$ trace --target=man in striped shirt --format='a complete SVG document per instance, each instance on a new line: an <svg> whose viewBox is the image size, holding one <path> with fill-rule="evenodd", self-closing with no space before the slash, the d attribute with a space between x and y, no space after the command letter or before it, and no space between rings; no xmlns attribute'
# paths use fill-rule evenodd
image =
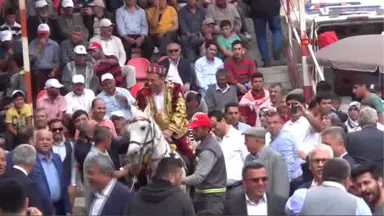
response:
<svg viewBox="0 0 384 216"><path fill-rule="evenodd" d="M240 91L241 95L245 94L251 87L250 82L251 76L256 73L256 65L254 61L245 55L244 43L239 40L233 41L232 47L233 57L226 60L223 67L230 70L229 75L229 79L230 83L237 86Z"/></svg>
<svg viewBox="0 0 384 216"><path fill-rule="evenodd" d="M8 30L12 32L14 42L15 41L20 40L21 34L21 28L20 24L16 22L16 14L17 12L15 8L10 8L5 11L5 23L0 26L0 31L4 31Z"/></svg>
<svg viewBox="0 0 384 216"><path fill-rule="evenodd" d="M124 88L126 87L126 83L120 67L119 62L117 57L113 55L106 55L103 51L101 43L97 42L93 42L89 45L88 49L92 56L93 57L95 66L94 70L100 81L102 76L103 75L107 73L111 73L113 76L116 82L116 86L119 87Z"/></svg>

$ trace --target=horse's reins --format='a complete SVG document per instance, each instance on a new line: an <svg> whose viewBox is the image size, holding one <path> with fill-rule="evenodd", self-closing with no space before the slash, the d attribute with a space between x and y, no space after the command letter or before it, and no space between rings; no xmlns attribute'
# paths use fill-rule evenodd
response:
<svg viewBox="0 0 384 216"><path fill-rule="evenodd" d="M134 119L129 122L131 124L140 121L147 121L149 125L149 127L145 136L145 141L146 142L142 143L136 141L132 141L130 140L129 144L135 144L139 146L140 148L140 153L139 157L140 159L139 163L141 163L145 162L144 159L145 154L148 155L150 155L151 159L151 161L157 161L162 159L168 152L167 148L166 150L159 158L153 159L152 158L154 151L154 150L160 143L160 142L155 146L154 140L155 141L156 140L160 141L161 137L161 135L158 136L160 137L156 137L156 132L154 129L155 126L154 123L147 119ZM150 152L144 152L144 147L149 144L151 144L151 147L150 154L146 154ZM152 134L152 138L150 140L146 141L148 138L150 134Z"/></svg>

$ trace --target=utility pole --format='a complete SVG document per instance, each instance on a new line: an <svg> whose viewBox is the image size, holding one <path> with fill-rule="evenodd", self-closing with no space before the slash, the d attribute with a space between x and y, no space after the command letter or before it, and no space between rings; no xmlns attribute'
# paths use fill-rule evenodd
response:
<svg viewBox="0 0 384 216"><path fill-rule="evenodd" d="M22 40L23 61L24 65L24 76L27 89L27 103L31 104L32 106L32 96L31 75L30 71L29 50L28 40L27 29L27 20L26 5L26 0L18 0L19 2L20 17L22 34L21 40Z"/></svg>

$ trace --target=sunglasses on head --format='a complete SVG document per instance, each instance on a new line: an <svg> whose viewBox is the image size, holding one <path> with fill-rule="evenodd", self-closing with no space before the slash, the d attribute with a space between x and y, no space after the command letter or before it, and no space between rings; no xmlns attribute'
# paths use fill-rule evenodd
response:
<svg viewBox="0 0 384 216"><path fill-rule="evenodd" d="M62 132L63 130L63 128L51 128L50 131L53 132Z"/></svg>
<svg viewBox="0 0 384 216"><path fill-rule="evenodd" d="M168 52L173 53L179 52L179 49L169 49Z"/></svg>

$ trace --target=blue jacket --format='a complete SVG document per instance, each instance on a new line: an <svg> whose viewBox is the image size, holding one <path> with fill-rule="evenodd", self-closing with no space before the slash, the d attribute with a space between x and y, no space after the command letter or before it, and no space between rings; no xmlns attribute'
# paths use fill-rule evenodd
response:
<svg viewBox="0 0 384 216"><path fill-rule="evenodd" d="M61 190L61 200L55 203L50 200L50 193L48 183L41 162L40 158L37 156L36 162L30 174L29 175L32 180L37 183L39 188L42 192L41 195L45 201L44 204L44 208L42 211L44 215L51 215L54 213L57 215L64 215L67 213L71 213L72 209L70 203L68 191L68 184L66 180L65 182L64 175L63 164L59 155L52 152L52 159L60 176Z"/></svg>
<svg viewBox="0 0 384 216"><path fill-rule="evenodd" d="M117 180L110 194L104 204L100 213L100 215L124 215L124 211L133 194L129 189L129 188L124 185L118 181ZM93 192L89 203L93 203L95 196ZM90 206L88 206L87 209L87 215L90 215Z"/></svg>

